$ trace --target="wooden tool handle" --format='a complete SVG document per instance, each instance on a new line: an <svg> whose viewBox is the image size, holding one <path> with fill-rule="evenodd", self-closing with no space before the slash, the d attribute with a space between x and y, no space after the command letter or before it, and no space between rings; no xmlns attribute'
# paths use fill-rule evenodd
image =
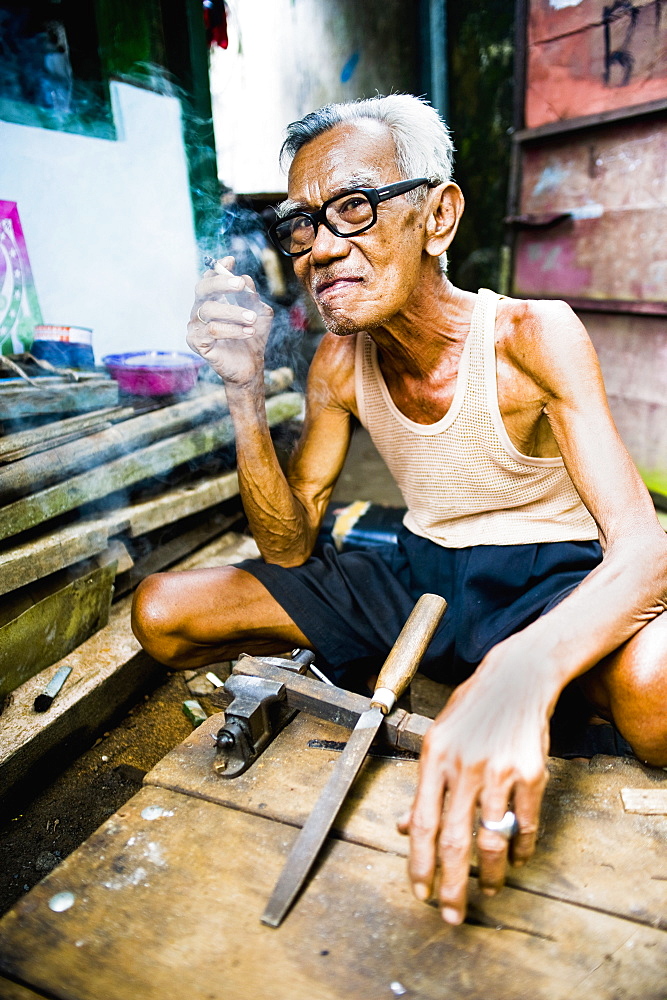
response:
<svg viewBox="0 0 667 1000"><path fill-rule="evenodd" d="M379 708L386 715L414 677L420 662L447 607L446 599L434 594L425 594L420 597L405 624L386 660L379 675L371 705Z"/></svg>

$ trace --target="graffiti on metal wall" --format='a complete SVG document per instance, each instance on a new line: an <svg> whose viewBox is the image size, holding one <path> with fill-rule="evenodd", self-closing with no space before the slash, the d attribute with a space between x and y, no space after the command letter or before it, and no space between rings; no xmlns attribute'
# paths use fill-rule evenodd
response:
<svg viewBox="0 0 667 1000"><path fill-rule="evenodd" d="M615 0L612 6L603 6L602 22L604 31L604 83L609 86L615 84L624 86L629 83L634 66L634 58L630 50L630 44L636 28L639 10L630 0ZM615 81L611 71L617 65L621 71L621 79Z"/></svg>

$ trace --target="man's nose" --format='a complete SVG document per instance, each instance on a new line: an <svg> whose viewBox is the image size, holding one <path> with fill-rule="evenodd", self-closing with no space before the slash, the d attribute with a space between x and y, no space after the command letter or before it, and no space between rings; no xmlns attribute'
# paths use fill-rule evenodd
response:
<svg viewBox="0 0 667 1000"><path fill-rule="evenodd" d="M320 264L332 259L345 257L349 252L350 245L348 240L344 237L337 236L333 233L324 225L320 224L317 231L316 237L311 250L311 257L314 262Z"/></svg>

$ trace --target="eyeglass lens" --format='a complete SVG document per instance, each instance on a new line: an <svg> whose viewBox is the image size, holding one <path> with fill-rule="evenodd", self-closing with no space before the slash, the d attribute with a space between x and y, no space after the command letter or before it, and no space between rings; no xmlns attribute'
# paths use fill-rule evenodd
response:
<svg viewBox="0 0 667 1000"><path fill-rule="evenodd" d="M336 199L326 206L325 215L327 222L336 235L344 236L356 233L367 226L373 221L373 208L367 197L359 192L351 192ZM315 240L315 227L309 215L297 215L288 217L276 227L276 234L282 248L287 252L292 254L299 253L311 248Z"/></svg>

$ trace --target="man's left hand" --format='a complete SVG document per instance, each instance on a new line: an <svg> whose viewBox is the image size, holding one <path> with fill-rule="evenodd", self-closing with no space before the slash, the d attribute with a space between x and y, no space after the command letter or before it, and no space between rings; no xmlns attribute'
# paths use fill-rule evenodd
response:
<svg viewBox="0 0 667 1000"><path fill-rule="evenodd" d="M421 755L418 788L410 815L399 822L399 831L410 835L409 875L416 898L425 901L435 895L445 922L459 925L465 917L469 873L477 808L483 820L499 822L510 808L518 818L519 832L511 839L480 825L476 835L480 886L485 895L493 895L503 886L508 859L516 865L525 863L533 853L538 832L541 801L548 776L545 765L548 748L548 711L537 675L508 668L508 657L497 646L482 662L473 676L458 688L425 736ZM440 865L439 886L435 875L438 861Z"/></svg>

